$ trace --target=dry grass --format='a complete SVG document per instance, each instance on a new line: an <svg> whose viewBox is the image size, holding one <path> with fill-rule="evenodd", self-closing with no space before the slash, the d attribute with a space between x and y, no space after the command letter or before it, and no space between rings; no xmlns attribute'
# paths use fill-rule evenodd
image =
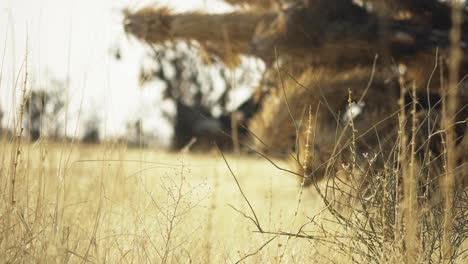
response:
<svg viewBox="0 0 468 264"><path fill-rule="evenodd" d="M437 182L450 173L441 173L435 179L430 177L430 167L415 162L416 104L414 100L409 114L401 104L399 130L411 133L402 133L383 170L372 171L359 166L363 159L372 169L375 159L356 150L357 135L353 132L350 143L345 145L351 155L349 164L340 164L336 158L327 162L322 181L311 180L312 188L304 188L293 174L275 167L288 168L285 162L227 155L226 161L216 152L195 156L186 153L172 154L149 150L127 149L125 145L109 144L86 146L66 142L59 144L42 139L33 144L23 141L21 121L17 126L14 139L0 141L0 258L7 263L267 263L404 263L464 263L468 257L467 230L468 216L468 190L453 187L440 195L430 191L440 189ZM290 123L291 134L297 133L297 126L304 126L304 148L317 140L314 125L320 125L314 105L296 99L294 104L283 99L289 106L282 113L286 124L291 117L297 124ZM307 74L301 80L312 79L313 83L328 88L339 87L341 75L326 81L322 75ZM278 97L294 93L292 89L306 89L300 82L289 78L278 91ZM300 159L305 170L312 165L308 157L317 153L304 151ZM358 124L351 120L349 125L354 132ZM343 170L330 169L337 164L342 166ZM366 84L367 78L355 82ZM17 112L21 118L22 107ZM432 182L425 185L424 180Z"/></svg>
<svg viewBox="0 0 468 264"><path fill-rule="evenodd" d="M228 3L234 6L237 6L253 8L265 8L263 9L277 8L281 6L281 5L280 1L276 0L224 0L224 2Z"/></svg>
<svg viewBox="0 0 468 264"><path fill-rule="evenodd" d="M246 207L220 155L187 156L150 151L128 150L123 146L96 146L62 145L44 141L33 145L23 145L16 174L15 203L11 204L7 191L10 186L11 153L16 153L15 144L3 141L0 166L2 195L0 202L0 257L8 263L75 263L79 262L100 263L175 263L182 262L205 263L210 258L211 263L234 262L255 251L274 235L254 234L252 224L227 205L246 211ZM311 191L306 193L293 228L290 222L296 210L296 194L299 188L294 177L281 173L264 160L228 157L240 182L253 205L266 230L294 230L317 211L321 203L314 199ZM317 251L312 248L321 246L306 240L290 240L286 248L282 246L286 238L278 238L260 253L245 260L246 263L273 262L279 263L280 256L286 262L305 262L322 259L321 255L327 252L325 248Z"/></svg>
<svg viewBox="0 0 468 264"><path fill-rule="evenodd" d="M412 131L406 139L402 137L383 170L367 171L356 162L361 154L356 151L356 135L352 134L350 145L351 163L342 165L343 169L335 172L327 163L323 182L311 180L312 188L305 189L293 174L275 167L288 168L285 162L248 157L228 156L225 161L219 153L192 156L186 153L172 154L149 150L127 149L125 145L105 144L98 146L85 146L64 142L60 144L42 139L32 145L21 139L22 127L19 121L14 139L0 141L0 258L7 263L226 263L304 263L308 262L331 263L401 263L405 261L421 263L464 263L467 258L468 193L466 188L451 188L450 200L446 199L447 192L437 195L439 177L434 179L426 175L430 170L415 163L415 101L408 116L401 110L400 131L405 131L404 125ZM303 114L304 126L311 130L316 122L314 107L309 107L308 113ZM316 140L314 132L305 132L305 146L310 145L310 140ZM304 169L309 167L307 156L317 154L304 152ZM364 156L371 168L374 164L373 158ZM289 105L289 112L300 105ZM351 130L355 131L355 122L350 122ZM329 164L337 164L337 160L330 159ZM21 106L17 114L21 118ZM424 180L432 182L424 186ZM449 224L445 219L451 215Z"/></svg>
<svg viewBox="0 0 468 264"><path fill-rule="evenodd" d="M11 173L17 145L4 139L1 143L0 170L2 195L0 202L0 257L8 263L235 263L240 260L244 263L304 263L313 262L326 263L373 262L400 263L408 257L400 234L394 224L395 196L392 173L376 177L372 184L378 184L370 197L354 192L346 192L347 200L334 199L339 190L338 178L302 191L295 176L278 170L264 159L230 156L226 159L256 215L256 227L248 217L253 217L252 212L243 198L221 155L215 152L203 155L171 154L157 151L129 149L122 145L84 146L52 143L45 140L31 145L23 143L17 165L15 189L15 202L11 203L7 190L11 187ZM418 212L420 229L416 235L422 240L414 245L420 263L440 262L441 230L441 212L437 206L432 208L424 207ZM466 207L468 202L466 194L457 202L453 224L457 226L452 242L458 246L466 239ZM466 243L457 249L456 263L463 263L467 256ZM280 166L287 166L280 161L274 161ZM429 254L433 259L424 258Z"/></svg>
<svg viewBox="0 0 468 264"><path fill-rule="evenodd" d="M412 104L407 114L402 95L400 102L398 137L381 169L373 170L375 158L357 150L359 124L350 119L350 142L331 147L333 155L324 163L323 181L310 180L311 188L304 188L305 181L299 184L295 175L283 169L289 166L281 161L222 155L216 152L196 156L185 153L173 154L147 150L127 149L125 145L109 144L86 146L64 142L60 144L43 139L33 144L22 141L22 106L18 111L19 120L13 140L0 140L0 259L7 263L298 263L465 263L468 257L468 190L455 185L457 176L466 177L466 162L456 170L457 150L454 140L453 119L456 103L454 90L458 76L453 75L448 90L449 109L444 109L443 135L448 141L440 143L445 149L436 162L441 172L434 178L429 164L418 164L416 146L417 127L416 100ZM259 138L273 134L274 140L260 143L282 149L284 145L274 146L276 139L287 146L305 147L302 156L298 155L305 177L309 167L316 166L314 153L307 148L317 140L315 126L324 124L317 118L318 107L298 91L306 88L303 83L313 83L320 87L339 89L339 95L344 96L342 79L354 79L357 86L365 88L369 76L357 68L345 75L337 75L333 78L307 71L298 79L278 77L281 87L272 91L272 97L283 99L252 123L259 126ZM235 55L244 51L255 29L241 30L221 16L192 13L173 15L166 9L142 9L136 16L134 25L128 24L126 29L138 37L152 43L159 43L188 35L206 47L224 47L216 52ZM348 163L341 163L333 153L349 149ZM273 123L279 120L278 131L261 128L266 123ZM303 139L293 142L291 138L298 135L302 125ZM200 30L194 30L193 21L201 19L205 22L197 24ZM216 34L204 35L206 29L214 30ZM348 96L351 109L353 92ZM400 81L402 90L409 89ZM455 31L453 42L458 42ZM239 36L225 33L236 32Z"/></svg>

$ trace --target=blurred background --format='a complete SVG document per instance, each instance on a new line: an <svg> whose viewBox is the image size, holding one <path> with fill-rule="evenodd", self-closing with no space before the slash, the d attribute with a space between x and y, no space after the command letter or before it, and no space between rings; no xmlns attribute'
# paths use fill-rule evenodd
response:
<svg viewBox="0 0 468 264"><path fill-rule="evenodd" d="M246 103L260 79L263 66L260 61L244 58L241 67L231 70L218 63L205 64L200 61L196 48L180 43L169 49L156 50L124 34L122 23L124 9L135 10L155 1L104 0L100 1L84 0L0 0L0 93L1 125L6 132L15 126L16 112L22 100L22 75L28 73L27 91L30 97L26 105L25 128L30 139L34 141L42 137L73 138L92 143L103 141L122 140L141 146L157 146L167 148L180 148L198 133L209 134L209 130L220 130L230 122L231 113ZM175 11L198 10L210 12L226 12L231 8L218 0L187 0L167 1L157 1L158 5L172 7ZM200 125L182 139L174 139L176 127L195 118ZM183 116L181 108L186 109L187 118ZM185 71L182 77L173 73ZM180 95L181 90L189 93Z"/></svg>

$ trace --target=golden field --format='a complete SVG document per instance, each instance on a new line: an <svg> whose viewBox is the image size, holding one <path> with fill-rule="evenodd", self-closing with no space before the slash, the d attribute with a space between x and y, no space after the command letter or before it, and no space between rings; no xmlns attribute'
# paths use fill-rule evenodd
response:
<svg viewBox="0 0 468 264"><path fill-rule="evenodd" d="M0 131L0 263L363 263L468 263L468 128L468 84L465 79L468 68L468 39L462 35L468 26L462 19L468 15L468 8L455 1L433 1L433 7L401 1L233 1L228 2L241 8L222 14L198 11L174 12L169 8L154 6L133 10L122 10L122 24L125 34L150 45L147 55L159 67L146 69L143 59L139 73L140 88L153 81L164 82L161 100L151 105L173 101L179 120L162 110L160 115L173 123L175 143L179 132L180 148L191 138L231 145L225 136L232 135L233 153L222 153L216 149L202 154L190 152L190 143L180 152L167 152L161 149L134 148L136 135L143 142L142 118L126 123L128 144L108 141L98 145L78 143L78 138L62 139L60 129L67 138L71 98L80 99L69 80L78 78L70 61L76 44L69 35L67 79L55 87L68 98L57 96L54 106L45 104L53 99L35 83L35 67L30 67L28 40L24 60L19 71L14 64L11 90L13 107L9 110L7 132ZM231 113L227 103L234 88L244 86L227 67L238 66L243 55L264 61L262 79L251 98ZM216 102L210 99L216 92L199 77L201 71L184 71L212 60L225 64L219 72L227 86ZM186 63L171 55L163 56L155 46L165 49L179 41L197 44L203 60ZM103 91L110 105L124 108L107 94L123 92L109 81L117 74L100 70L89 61L90 71L108 79ZM99 141L99 128L113 118L104 114L105 123L97 115L84 123L84 128L90 127L95 142ZM254 145L248 147L259 155L240 154L239 142ZM120 62L124 48L117 44L110 52ZM164 74L165 62L174 64L174 74ZM266 155L276 153L288 158L269 160ZM83 82L83 88L97 89L102 86ZM87 100L82 96L77 118L81 120L81 108ZM241 73L251 87L257 86ZM145 105L142 92L138 104ZM47 125L51 133L41 133ZM215 109L223 115L214 117ZM63 114L64 126L58 124Z"/></svg>
<svg viewBox="0 0 468 264"><path fill-rule="evenodd" d="M255 254L244 259L243 263L300 263L344 259L320 243L311 240L282 237L255 232L255 225L230 206L250 215L250 211L224 161L219 153L198 155L182 154L170 154L159 151L128 149L121 145L85 146L67 143L60 144L43 141L30 145L20 145L21 153L17 157L16 144L3 141L1 156L1 181L2 195L0 211L1 230L0 237L0 258L8 263L235 263L250 254ZM299 200L300 186L296 178L278 170L266 160L247 157L226 156L228 161L253 207L264 230L296 232L310 217L321 217L325 212L318 214L323 206L313 190L304 190ZM15 178L12 203L12 176L14 172ZM260 250L263 245L272 238L271 242ZM16 173L14 162L18 158ZM317 227L309 226L308 231ZM284 162L278 165L287 167Z"/></svg>
<svg viewBox="0 0 468 264"><path fill-rule="evenodd" d="M44 140L31 144L15 141L2 141L1 163L0 238L0 257L4 263L256 263L343 263L360 262L369 257L373 247L361 242L367 231L359 230L359 221L353 220L346 224L332 217L314 188L301 189L297 178L278 169L265 159L245 156L227 155L226 159L236 176L256 215L252 213L220 153L215 151L205 154L169 153L155 150L129 149L120 144L86 145L65 142L61 144ZM401 247L393 243L379 245L382 251L377 253L377 262L400 263L407 257ZM467 256L465 241L458 253L455 263L463 263ZM423 258L427 245L417 243L421 263L435 262ZM263 235L249 217L259 219ZM272 161L278 166L288 168L286 161ZM306 238L296 238L294 234L310 236Z"/></svg>

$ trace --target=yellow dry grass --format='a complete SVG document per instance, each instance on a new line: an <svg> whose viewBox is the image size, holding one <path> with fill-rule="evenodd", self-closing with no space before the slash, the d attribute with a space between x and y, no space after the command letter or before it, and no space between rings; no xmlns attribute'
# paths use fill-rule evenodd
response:
<svg viewBox="0 0 468 264"><path fill-rule="evenodd" d="M363 231L359 229L359 220L353 220L356 226L337 224L338 220L332 217L314 188L301 190L297 178L276 168L265 159L227 155L227 160L254 209L264 231L298 233L302 225L304 233L316 238L297 238L275 234L260 234L252 221L243 215L254 217L220 154L216 152L200 155L169 153L153 150L127 149L123 144L94 146L42 141L34 144L23 143L19 157L14 143L2 140L0 156L0 257L3 263L238 263L342 263L360 262L367 257L365 243L359 242ZM379 259L388 263L403 263L406 257L399 245L382 245ZM18 157L13 204L11 201L13 162ZM462 263L467 254L462 253L455 263ZM288 167L283 161L274 161L278 166ZM349 220L356 217L351 212ZM424 252L431 247L421 247Z"/></svg>
<svg viewBox="0 0 468 264"><path fill-rule="evenodd" d="M215 153L197 156L178 154L169 154L158 151L127 149L123 146L84 146L44 142L22 146L16 177L15 194L15 204L10 203L11 158L16 154L14 143L2 141L1 146L0 178L1 182L0 219L0 258L7 263L228 263L234 263L250 253L254 253L266 242L275 236L255 233L255 226L230 206L249 214L248 208L220 155ZM228 160L253 206L264 229L296 232L297 228L318 212L322 205L312 191L304 193L299 212L296 216L298 186L296 178L279 171L266 161L261 159L227 156ZM336 259L335 253L312 241L282 237L274 240L259 253L246 259L244 263L301 263Z"/></svg>
<svg viewBox="0 0 468 264"><path fill-rule="evenodd" d="M447 176L444 199L427 195L416 198L415 149L397 155L402 162L385 168L384 175L376 174L365 193L354 187L355 183L339 179L359 174L355 163L343 168L342 175L328 177L315 188L303 189L294 175L278 169L265 159L239 156L227 156L227 160L243 189L241 191L221 155L215 152L197 156L183 153L171 154L153 150L126 149L125 145L109 144L86 146L66 142L56 143L43 140L29 145L18 136L12 141L0 140L0 262L9 263L308 263L431 263L446 262L463 263L468 259L466 222L468 223L466 189L455 197L453 184ZM216 15L203 15L195 12L172 16L167 9L144 9L135 23L126 25L126 30L151 43L158 43L184 36L197 40L206 48L223 47L218 53L239 54L246 49L259 17L253 17L247 31L232 23L245 14L232 14L232 20ZM254 122L260 127L280 119L286 122L292 113L295 120L311 121L312 114L306 115L309 100L296 90L311 77L316 84L331 83L327 87L334 87L343 75L331 80L319 79L320 75L304 74L299 82L287 81L271 94L277 98L289 94L297 98L288 111L273 107ZM289 135L295 135L299 130L289 123L288 127L277 131L266 128L259 128L267 137L269 133L291 145ZM22 132L21 121L25 103L19 108L17 130ZM346 200L335 199L343 189L351 189L351 193L342 195ZM321 198L318 193L326 185L328 192ZM452 210L444 210L436 204L443 202ZM289 167L284 161L275 161L280 167ZM453 142L447 145L448 152L455 150ZM27 73L22 94L26 96ZM207 19L203 23L193 24L199 18ZM207 28L218 34L204 34ZM406 195L399 198L402 186ZM322 198L331 203L325 206ZM402 147L409 143L402 139ZM243 197L244 193L248 199L249 205ZM343 211L333 211L341 206ZM358 82L367 83L367 78Z"/></svg>

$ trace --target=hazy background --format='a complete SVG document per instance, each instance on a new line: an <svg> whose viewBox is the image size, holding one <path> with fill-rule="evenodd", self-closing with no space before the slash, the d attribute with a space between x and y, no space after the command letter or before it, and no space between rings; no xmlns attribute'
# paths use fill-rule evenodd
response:
<svg viewBox="0 0 468 264"><path fill-rule="evenodd" d="M4 111L3 126L12 126L15 114L13 110L19 105L22 84L15 82L20 73L24 73L26 53L30 84L34 87L46 87L50 78L69 82L68 99L68 111L61 117L67 119L67 136L79 136L82 131L76 128L91 115L96 115L102 120L101 137L120 136L125 132L125 123L143 115L145 130L156 130L162 138L170 136L171 126L159 116L156 103L160 95L158 89L138 89L138 72L144 53L144 46L135 40L125 36L121 26L123 8L136 9L156 1L102 0L0 0L0 108ZM169 6L178 11L198 9L213 12L221 12L229 10L228 5L212 0L168 0L155 2L159 5ZM122 55L121 60L116 60L112 55L118 48Z"/></svg>

